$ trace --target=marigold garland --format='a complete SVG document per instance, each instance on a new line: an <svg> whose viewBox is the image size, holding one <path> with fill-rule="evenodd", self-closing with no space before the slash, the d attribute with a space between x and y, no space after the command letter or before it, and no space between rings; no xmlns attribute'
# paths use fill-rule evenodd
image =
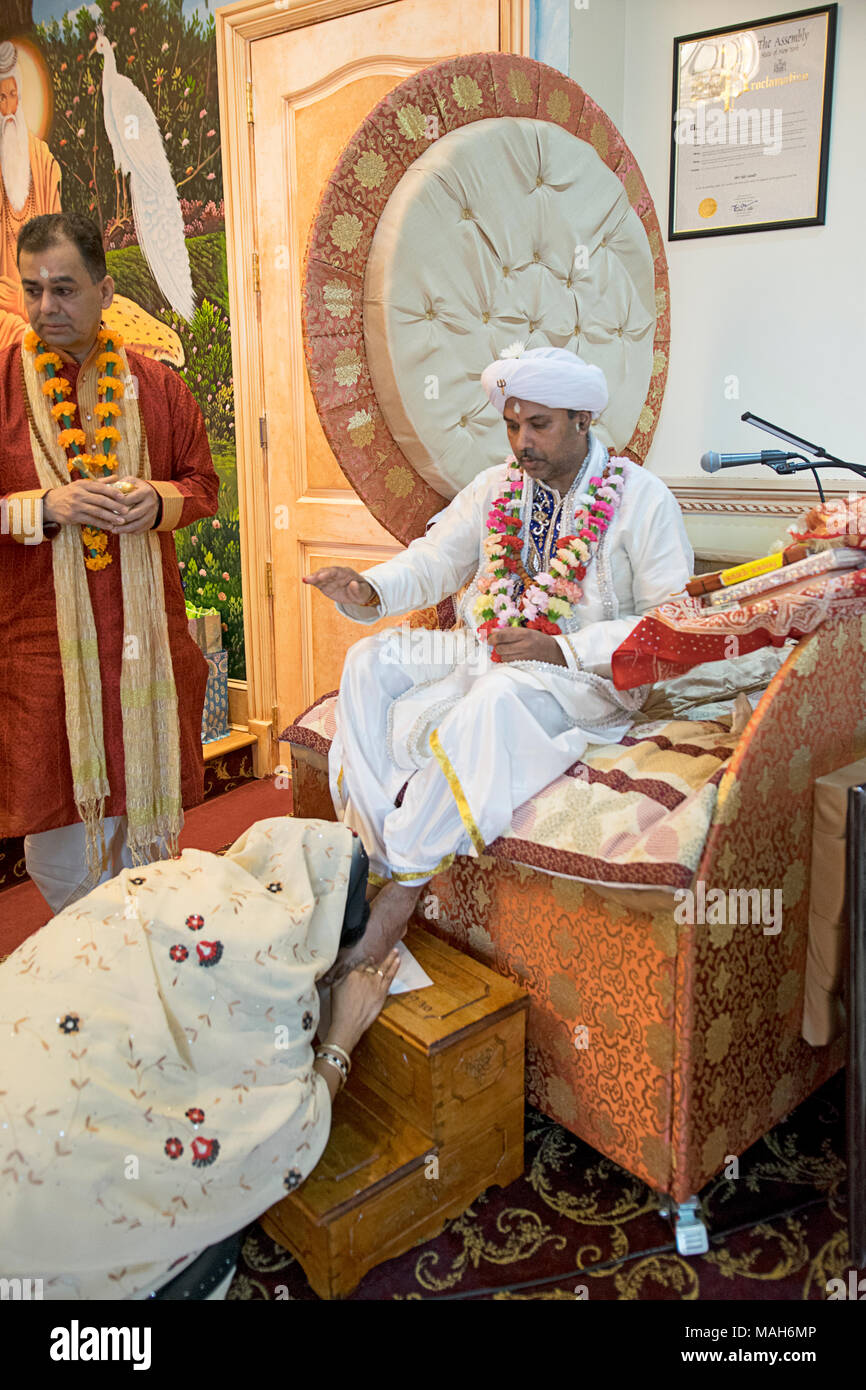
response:
<svg viewBox="0 0 866 1390"><path fill-rule="evenodd" d="M31 329L24 336L24 348L34 354L36 369L45 376L41 388L44 395L55 398L50 411L59 427L57 441L66 454L69 477L98 479L112 475L118 468L118 457L111 447L121 439L120 431L111 422L121 416L120 398L124 395L124 386L115 371L123 365L117 350L123 345L121 336L101 329L96 338L103 349L95 359L100 372L97 384L101 396L93 410L101 426L94 432L94 448L88 452L85 431L73 425L78 405L66 399L73 391L70 382L59 374L63 365L62 360ZM113 562L107 550L108 536L103 530L83 525L81 531L85 552L85 564L88 569L101 570Z"/></svg>
<svg viewBox="0 0 866 1390"><path fill-rule="evenodd" d="M524 473L509 456L504 494L495 500L488 515L488 533L483 545L489 564L477 582L480 593L475 605L475 616L481 618L479 633L506 626L525 626L553 636L562 633L560 622L571 616L572 606L582 597L581 583L619 504L624 486L624 469L620 462L606 465L601 476L591 476L581 510L575 514L576 534L560 538L555 556L550 562L550 572L541 571L518 596L516 592L523 543L520 510L523 494ZM492 660L501 660L494 650Z"/></svg>

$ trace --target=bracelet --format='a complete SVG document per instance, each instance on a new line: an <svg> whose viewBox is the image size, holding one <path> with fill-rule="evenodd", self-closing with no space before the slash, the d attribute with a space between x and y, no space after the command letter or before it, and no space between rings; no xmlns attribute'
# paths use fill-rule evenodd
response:
<svg viewBox="0 0 866 1390"><path fill-rule="evenodd" d="M349 1079L349 1069L343 1061L342 1056L331 1051L330 1047L321 1047L318 1051L316 1055L321 1056L328 1062L334 1062L334 1065L338 1067L347 1082Z"/></svg>
<svg viewBox="0 0 866 1390"><path fill-rule="evenodd" d="M343 1059L349 1071L351 1071L352 1061L348 1052L338 1045L326 1040L321 1046L327 1050L335 1053Z"/></svg>
<svg viewBox="0 0 866 1390"><path fill-rule="evenodd" d="M317 1060L321 1060L329 1064L339 1072L341 1080L340 1090L344 1087L348 1079L348 1070L343 1062L339 1057L320 1048L315 1055Z"/></svg>

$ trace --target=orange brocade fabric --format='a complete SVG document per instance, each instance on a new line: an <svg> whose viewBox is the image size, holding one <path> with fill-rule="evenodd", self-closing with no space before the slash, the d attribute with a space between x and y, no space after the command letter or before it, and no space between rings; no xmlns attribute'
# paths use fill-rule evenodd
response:
<svg viewBox="0 0 866 1390"><path fill-rule="evenodd" d="M0 601L3 610L0 655L0 838L35 833L77 822L65 724L65 702L57 629L51 540L35 545L18 544L10 535L0 535ZM148 440L152 479L173 482L184 498L179 528L215 513L219 487L199 407L181 379L165 366L129 351L130 370L138 381L139 405ZM178 699L183 806L199 804L203 795L201 716L208 671L206 661L190 636L172 532L160 532L167 625ZM123 644L123 612L119 539L110 535L108 547L115 563L87 575L97 635L102 679L102 715L110 793L105 816L124 814L126 803L120 688L120 673ZM31 452L21 377L20 345L0 350L0 496L40 487ZM77 400L78 365L74 363L63 366Z"/></svg>
<svg viewBox="0 0 866 1390"><path fill-rule="evenodd" d="M763 925L750 921L678 921L673 893L629 897L490 855L462 857L432 881L418 912L419 924L516 982L531 996L527 1027L527 1098L610 1159L679 1202L701 1188L845 1064L845 1039L812 1048L801 1037L808 943L814 780L866 755L866 614L830 619L796 648L769 686L726 766L694 882L729 893L756 888L782 893L783 920L778 934L765 934ZM329 816L327 764L319 748L296 743L292 740L294 814Z"/></svg>

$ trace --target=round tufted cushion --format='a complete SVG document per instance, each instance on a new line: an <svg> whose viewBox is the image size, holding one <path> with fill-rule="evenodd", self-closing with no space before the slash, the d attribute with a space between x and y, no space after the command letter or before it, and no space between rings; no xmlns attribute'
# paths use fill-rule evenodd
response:
<svg viewBox="0 0 866 1390"><path fill-rule="evenodd" d="M502 458L507 447L504 428L481 391L480 371L501 349L517 339L575 347L607 373L613 397L599 427L603 439L640 464L646 457L660 411L667 373L670 326L667 265L656 211L634 157L608 117L576 83L544 64L511 53L469 54L432 65L397 85L367 116L344 149L322 195L308 244L303 303L304 344L311 387L323 430L344 473L376 518L404 544L423 532L426 521L477 471Z"/></svg>
<svg viewBox="0 0 866 1390"><path fill-rule="evenodd" d="M435 141L404 174L380 216L367 262L364 289L364 329L370 373L378 402L392 435L419 475L449 499L482 469L501 461L508 448L502 420L480 386L480 371L513 341L569 348L604 369L611 401L595 427L603 442L619 451L629 443L643 406L652 373L655 300L653 261L645 232L619 180L603 163L592 146L551 123L528 119L486 120L462 127Z"/></svg>

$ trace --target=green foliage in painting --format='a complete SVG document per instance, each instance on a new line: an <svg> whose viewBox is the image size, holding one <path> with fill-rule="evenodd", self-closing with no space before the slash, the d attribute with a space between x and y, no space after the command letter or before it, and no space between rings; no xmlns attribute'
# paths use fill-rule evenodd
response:
<svg viewBox="0 0 866 1390"><path fill-rule="evenodd" d="M61 167L63 209L86 213L97 219L110 247L134 239L127 182L116 171L103 120L103 58L93 52L98 11L115 56L118 73L129 78L145 96L158 122L189 234L201 230L188 225L207 203L222 204L222 187L214 20L182 15L180 0L96 0L96 4L72 10L61 19L37 25L34 36L44 55L53 83L54 122L49 144Z"/></svg>
<svg viewBox="0 0 866 1390"><path fill-rule="evenodd" d="M243 679L245 675L243 635L243 611L235 452L233 444L212 448L214 463L221 480L219 515L214 518L207 518L176 534L176 547L186 599L200 607L215 607L221 614L225 647L228 652L228 675L234 679Z"/></svg>
<svg viewBox="0 0 866 1390"><path fill-rule="evenodd" d="M103 231L108 264L117 292L172 327L183 347L184 363L180 373L202 410L221 487L218 514L175 534L175 543L186 596L192 603L220 610L230 677L244 679L243 615L231 352L221 164L214 19L182 14L182 0L99 0L35 27L34 35L52 80L54 112L48 143L62 170L62 208L91 215ZM104 120L104 58L93 51L99 21L112 45L118 75L130 79L146 99L156 119L179 199L197 309L188 324L173 313L156 283L138 245L127 176L116 170Z"/></svg>
<svg viewBox="0 0 866 1390"><path fill-rule="evenodd" d="M207 234L186 238L194 294L198 303L205 296L220 308L227 317L229 310L225 232L212 232ZM131 299L149 313L157 317L170 315L170 307L153 279L138 245L132 244L119 249L108 251L106 257L108 270L114 280L117 293Z"/></svg>
<svg viewBox="0 0 866 1390"><path fill-rule="evenodd" d="M172 313L164 315L180 338L184 348L185 362L181 375L197 400L204 416L211 444L223 442L234 439L234 406L231 353L231 332L228 317L215 305L205 298L196 310L189 325Z"/></svg>

